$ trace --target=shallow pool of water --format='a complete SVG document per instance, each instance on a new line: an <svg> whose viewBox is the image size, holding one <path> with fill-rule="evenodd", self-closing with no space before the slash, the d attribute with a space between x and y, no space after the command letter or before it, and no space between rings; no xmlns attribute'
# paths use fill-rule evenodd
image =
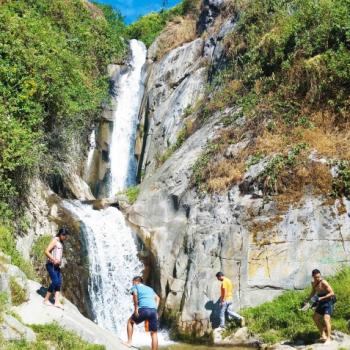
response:
<svg viewBox="0 0 350 350"><path fill-rule="evenodd" d="M199 345L187 344L182 343L182 344L177 343L177 344L170 345L166 346L162 346L161 345L160 350L226 350L230 349L239 350L252 350L252 348L237 347L229 346L222 347L214 346ZM143 350L150 349L146 347L142 347L144 348L140 348Z"/></svg>

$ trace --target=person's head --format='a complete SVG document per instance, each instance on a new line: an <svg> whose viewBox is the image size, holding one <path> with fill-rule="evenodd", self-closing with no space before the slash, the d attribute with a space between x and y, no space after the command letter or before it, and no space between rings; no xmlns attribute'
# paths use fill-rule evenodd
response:
<svg viewBox="0 0 350 350"><path fill-rule="evenodd" d="M216 278L220 281L222 281L224 279L224 275L223 272L219 272L216 274Z"/></svg>
<svg viewBox="0 0 350 350"><path fill-rule="evenodd" d="M314 269L312 272L312 276L315 282L320 281L322 277L321 278L321 273L318 269Z"/></svg>
<svg viewBox="0 0 350 350"><path fill-rule="evenodd" d="M61 241L63 242L67 237L67 236L69 233L68 229L66 227L62 227L62 229L61 227L56 235L60 240Z"/></svg>
<svg viewBox="0 0 350 350"><path fill-rule="evenodd" d="M140 276L135 276L132 281L133 282L133 286L134 285L138 284L143 283L143 278Z"/></svg>

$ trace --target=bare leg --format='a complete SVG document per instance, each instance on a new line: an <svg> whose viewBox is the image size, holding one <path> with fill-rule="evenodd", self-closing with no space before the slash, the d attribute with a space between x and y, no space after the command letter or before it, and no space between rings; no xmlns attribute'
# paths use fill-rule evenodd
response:
<svg viewBox="0 0 350 350"><path fill-rule="evenodd" d="M44 299L43 303L46 305L50 306L52 305L49 300L51 295L51 292L47 291L47 292Z"/></svg>
<svg viewBox="0 0 350 350"><path fill-rule="evenodd" d="M126 344L126 345L131 346L132 344L132 340L133 332L134 322L129 318L127 325L127 332L128 340Z"/></svg>
<svg viewBox="0 0 350 350"><path fill-rule="evenodd" d="M324 316L324 321L326 330L325 334L326 336L326 341L330 341L331 339L331 319L330 315L326 314Z"/></svg>
<svg viewBox="0 0 350 350"><path fill-rule="evenodd" d="M321 337L321 339L326 339L326 335L324 331L324 328L322 320L322 316L319 314L314 312L313 319L316 325L319 330Z"/></svg>
<svg viewBox="0 0 350 350"><path fill-rule="evenodd" d="M152 346L152 350L158 350L158 339L157 332L151 332Z"/></svg>
<svg viewBox="0 0 350 350"><path fill-rule="evenodd" d="M63 310L64 308L62 304L60 302L60 293L61 292L57 291L55 293L55 301L54 306L62 309Z"/></svg>

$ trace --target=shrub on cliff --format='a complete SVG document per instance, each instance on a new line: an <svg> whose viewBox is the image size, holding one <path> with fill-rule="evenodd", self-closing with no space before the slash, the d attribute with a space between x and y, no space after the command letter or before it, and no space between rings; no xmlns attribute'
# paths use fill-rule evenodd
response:
<svg viewBox="0 0 350 350"><path fill-rule="evenodd" d="M270 0L264 1L242 0L234 3L237 21L235 29L223 39L225 46L225 69L216 71L212 79L201 115L203 123L218 110L223 110L229 107L240 106L246 122L239 127L235 124L236 116L233 114L231 125L225 121L226 129L214 143L218 144L217 150L201 171L210 176L202 176L205 187L212 192L227 190L240 178L230 176L234 168L243 174L251 158L258 153L266 157L278 154L285 159L298 144L308 144L308 151L303 153L303 158L291 168L282 167L276 174L276 183L282 185L263 189L267 195L287 193L291 199L294 193L302 193L306 184L315 189L318 194L328 195L336 193L340 197L347 194L347 177L344 170L339 183L331 186L329 166L323 165L321 171L316 173L312 171L313 164L308 157L315 150L319 158L338 159L348 162L350 158L348 145L350 118L350 102L349 98L350 84L350 5L349 0ZM222 156L229 145L248 138L252 142L232 159L226 159Z"/></svg>
<svg viewBox="0 0 350 350"><path fill-rule="evenodd" d="M145 43L146 46L149 47L166 26L166 24L176 16L182 14L182 9L181 5L179 5L169 10L163 10L159 12L154 12L144 16L140 17L138 20L127 27L127 34L130 39L136 39L140 40Z"/></svg>
<svg viewBox="0 0 350 350"><path fill-rule="evenodd" d="M59 161L64 161L75 134L83 138L97 115L102 102L108 97L108 80L106 76L106 68L109 63L120 61L124 53L124 44L120 36L124 29L117 15L114 19L110 12L106 21L101 12L88 2L76 0L49 0L35 1L34 0L4 1L0 7L0 190L0 217L10 217L12 208L17 207L19 198L23 198L27 187L26 181L40 166L42 171L52 168Z"/></svg>

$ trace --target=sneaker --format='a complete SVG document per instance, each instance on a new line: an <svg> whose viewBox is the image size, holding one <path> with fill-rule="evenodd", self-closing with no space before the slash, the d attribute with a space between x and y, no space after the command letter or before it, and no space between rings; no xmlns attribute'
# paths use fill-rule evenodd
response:
<svg viewBox="0 0 350 350"><path fill-rule="evenodd" d="M245 319L243 316L240 320L240 326L243 327L245 326Z"/></svg>

